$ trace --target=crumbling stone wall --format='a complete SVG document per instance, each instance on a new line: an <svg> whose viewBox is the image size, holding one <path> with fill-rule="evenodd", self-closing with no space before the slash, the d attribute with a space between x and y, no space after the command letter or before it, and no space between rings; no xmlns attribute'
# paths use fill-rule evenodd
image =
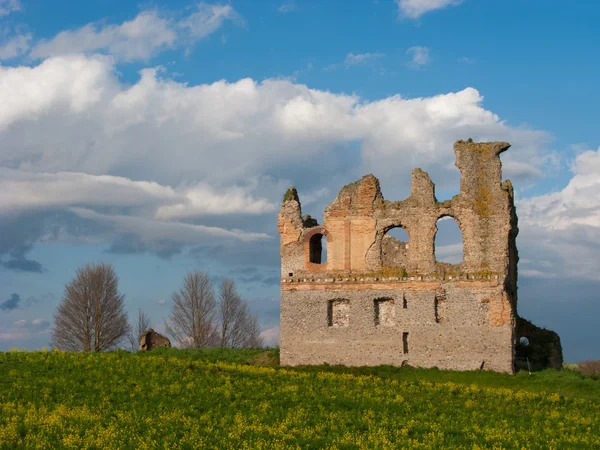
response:
<svg viewBox="0 0 600 450"><path fill-rule="evenodd" d="M381 241L381 264L383 267L396 268L402 268L406 267L407 259L407 243L399 240L392 236L384 234Z"/></svg>
<svg viewBox="0 0 600 450"><path fill-rule="evenodd" d="M286 192L278 220L278 228L281 238L281 361L283 365L314 364L376 365L381 364L432 366L449 369L488 369L513 373L516 341L517 269L518 256L516 244L518 230L512 183L502 180L500 154L510 147L506 142L477 143L458 140L454 146L457 166L461 173L460 192L449 201L437 202L435 188L428 174L420 169L412 170L411 196L401 201L387 201L382 195L378 179L372 174L344 187L325 211L323 225L309 216L302 216L300 200L294 187ZM434 243L438 220L446 215L455 219L463 235L464 258L460 265L436 262ZM407 231L410 241L402 242L385 234L397 226ZM323 236L327 238L327 262L318 257Z"/></svg>
<svg viewBox="0 0 600 450"><path fill-rule="evenodd" d="M563 363L563 359L561 343L558 334L553 331L541 328L522 318L518 317L516 323L517 344L516 351L516 365L521 368L536 370L547 368L562 369ZM524 342L521 338L525 338Z"/></svg>
<svg viewBox="0 0 600 450"><path fill-rule="evenodd" d="M140 337L140 343L139 350L144 351L151 350L158 347L171 347L170 340L166 337L157 332L151 329L146 332Z"/></svg>

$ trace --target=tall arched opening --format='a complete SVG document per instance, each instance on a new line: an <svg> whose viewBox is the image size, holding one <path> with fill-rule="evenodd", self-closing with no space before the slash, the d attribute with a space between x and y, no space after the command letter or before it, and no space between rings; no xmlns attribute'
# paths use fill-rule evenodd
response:
<svg viewBox="0 0 600 450"><path fill-rule="evenodd" d="M437 230L434 241L434 255L437 263L460 264L463 260L464 256L464 250L462 233L455 219L450 216L442 216L436 223Z"/></svg>

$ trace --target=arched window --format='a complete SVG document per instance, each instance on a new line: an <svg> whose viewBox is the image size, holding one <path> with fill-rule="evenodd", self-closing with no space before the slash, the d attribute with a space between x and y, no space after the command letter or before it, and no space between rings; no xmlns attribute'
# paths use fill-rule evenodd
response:
<svg viewBox="0 0 600 450"><path fill-rule="evenodd" d="M316 264L322 264L327 262L327 237L323 234L317 233L310 237L309 246L309 262Z"/></svg>
<svg viewBox="0 0 600 450"><path fill-rule="evenodd" d="M434 243L434 252L436 261L441 263L458 264L462 262L464 254L462 233L455 219L449 216L439 218L436 224L437 228Z"/></svg>
<svg viewBox="0 0 600 450"><path fill-rule="evenodd" d="M401 226L397 226L387 230L382 238L381 247L381 257L383 267L398 268L403 268L406 266L408 246L409 246L409 233Z"/></svg>

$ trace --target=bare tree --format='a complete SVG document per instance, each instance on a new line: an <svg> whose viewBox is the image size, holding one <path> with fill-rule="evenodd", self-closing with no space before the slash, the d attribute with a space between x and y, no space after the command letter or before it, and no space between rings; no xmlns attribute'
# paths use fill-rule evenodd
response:
<svg viewBox="0 0 600 450"><path fill-rule="evenodd" d="M245 329L244 338L242 346L249 348L259 348L264 346L264 339L261 335L261 331L259 323L257 317L253 315L250 315L247 320Z"/></svg>
<svg viewBox="0 0 600 450"><path fill-rule="evenodd" d="M237 292L234 281L230 279L224 279L221 284L220 288L219 297L218 316L220 328L220 347L234 347L238 344L242 334L242 330L246 315L246 306Z"/></svg>
<svg viewBox="0 0 600 450"><path fill-rule="evenodd" d="M214 290L208 274L196 271L186 274L181 290L172 294L173 303L170 318L165 323L166 331L182 346L200 348L218 345L218 336L215 324L215 308L216 304Z"/></svg>
<svg viewBox="0 0 600 450"><path fill-rule="evenodd" d="M248 347L259 347L263 345L257 318L249 312L247 304L237 292L234 281L230 279L224 279L221 284L219 295L218 315L220 331L220 343L221 347L229 347L233 348Z"/></svg>
<svg viewBox="0 0 600 450"><path fill-rule="evenodd" d="M54 325L51 341L52 345L60 350L97 352L110 350L116 348L127 336L131 329L124 308L124 295L118 292L118 277L110 264L97 263L78 268L74 279L66 285L63 299L54 315Z"/></svg>
<svg viewBox="0 0 600 450"><path fill-rule="evenodd" d="M148 316L140 308L138 311L138 315L137 326L133 327L129 334L129 338L130 344L132 351L136 351L139 347L142 334L149 330L151 322Z"/></svg>

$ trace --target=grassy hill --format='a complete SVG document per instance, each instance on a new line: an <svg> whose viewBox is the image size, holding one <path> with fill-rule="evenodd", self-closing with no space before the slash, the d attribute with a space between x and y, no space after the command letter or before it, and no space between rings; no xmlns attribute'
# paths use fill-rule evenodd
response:
<svg viewBox="0 0 600 450"><path fill-rule="evenodd" d="M277 350L165 350L144 353L77 354L58 352L18 352L0 353L0 448L96 448L100 449L201 448L340 448L600 448L600 381L569 370L508 375L485 372L455 372L394 367L354 368L333 367L279 368Z"/></svg>

